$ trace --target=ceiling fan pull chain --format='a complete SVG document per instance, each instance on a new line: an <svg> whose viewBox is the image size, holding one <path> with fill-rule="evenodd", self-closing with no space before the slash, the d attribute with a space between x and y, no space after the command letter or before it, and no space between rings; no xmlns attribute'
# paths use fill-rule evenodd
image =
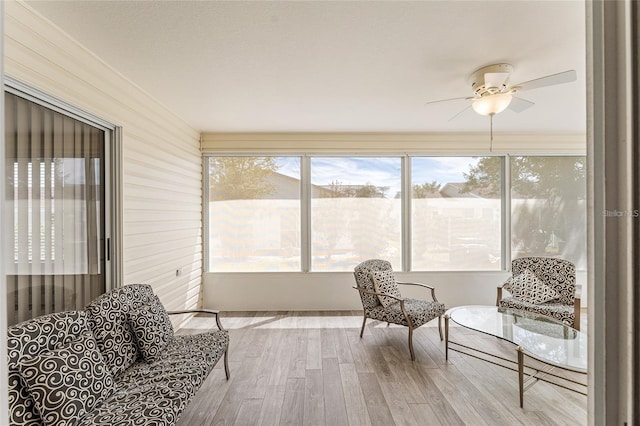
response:
<svg viewBox="0 0 640 426"><path fill-rule="evenodd" d="M493 118L494 114L491 114L490 117L490 152L492 152L493 136Z"/></svg>

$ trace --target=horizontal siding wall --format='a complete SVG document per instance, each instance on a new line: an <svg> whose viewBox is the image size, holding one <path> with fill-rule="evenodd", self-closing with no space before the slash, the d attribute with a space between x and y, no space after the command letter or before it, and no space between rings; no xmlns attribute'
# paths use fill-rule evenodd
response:
<svg viewBox="0 0 640 426"><path fill-rule="evenodd" d="M355 152L420 154L447 155L451 154L470 155L487 155L490 147L489 132L468 133L363 133L359 132L347 133L202 133L202 149L204 153L224 153L228 152L241 153L263 152L274 153L343 153L347 154ZM586 155L586 133L494 133L492 152L496 154L561 154Z"/></svg>
<svg viewBox="0 0 640 426"><path fill-rule="evenodd" d="M196 308L201 302L202 252L202 163L200 149L199 134L140 88L125 78L22 2L6 2L5 7L5 74L99 117L122 128L123 160L122 166L123 198L123 283L149 283L168 309Z"/></svg>

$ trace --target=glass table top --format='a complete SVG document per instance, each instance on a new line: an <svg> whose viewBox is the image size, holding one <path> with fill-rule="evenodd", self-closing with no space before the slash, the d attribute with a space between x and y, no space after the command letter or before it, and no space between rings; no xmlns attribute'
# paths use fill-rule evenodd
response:
<svg viewBox="0 0 640 426"><path fill-rule="evenodd" d="M463 306L448 310L447 314L452 321L466 328L485 333L508 341L523 348L526 354L541 361L563 368L583 372L587 370L587 335L556 320L541 315L494 306Z"/></svg>

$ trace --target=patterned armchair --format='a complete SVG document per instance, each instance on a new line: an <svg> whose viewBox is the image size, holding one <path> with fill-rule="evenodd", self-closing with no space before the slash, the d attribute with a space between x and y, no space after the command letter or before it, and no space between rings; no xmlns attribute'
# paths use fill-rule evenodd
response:
<svg viewBox="0 0 640 426"><path fill-rule="evenodd" d="M445 305L437 300L434 287L418 283L396 282L390 262L377 259L371 259L361 263L354 268L354 273L356 284L354 288L359 292L364 310L364 315L360 338L362 338L367 318L383 321L408 327L408 344L412 362L415 359L412 340L413 330L437 317L440 336L441 341L443 339L441 319L445 311ZM404 298L400 294L396 284L419 286L430 290L432 301Z"/></svg>
<svg viewBox="0 0 640 426"><path fill-rule="evenodd" d="M580 291L580 286L576 286L575 265L571 262L563 259L543 257L525 257L512 260L512 276L504 283L497 288L497 306L528 311L551 317L561 321L578 330L580 329L580 310L581 306ZM503 290L510 292L510 297L503 297Z"/></svg>

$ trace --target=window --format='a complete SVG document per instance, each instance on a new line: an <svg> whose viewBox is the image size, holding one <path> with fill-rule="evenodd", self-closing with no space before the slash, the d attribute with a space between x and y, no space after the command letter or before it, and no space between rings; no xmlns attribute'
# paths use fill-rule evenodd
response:
<svg viewBox="0 0 640 426"><path fill-rule="evenodd" d="M208 162L209 190L209 246L209 271L221 272L299 271L301 267L300 208L301 187L300 178L300 157L260 157L209 157Z"/></svg>
<svg viewBox="0 0 640 426"><path fill-rule="evenodd" d="M557 256L574 262L577 269L586 269L586 158L574 156L520 156L511 158L511 250L512 258L528 256Z"/></svg>
<svg viewBox="0 0 640 426"><path fill-rule="evenodd" d="M395 268L401 269L401 158L339 157L312 157L311 162L311 270L316 271L343 271L352 270L354 265L364 260L372 258L383 258L390 261Z"/></svg>
<svg viewBox="0 0 640 426"><path fill-rule="evenodd" d="M512 156L504 155L471 157L402 155L373 156L307 155L295 156L225 156L207 157L208 189L208 272L317 272L352 271L354 266L365 259L378 258L389 260L396 271L496 271L507 269L512 258L527 256L558 256L573 261L580 270L586 269L586 207L585 156Z"/></svg>
<svg viewBox="0 0 640 426"><path fill-rule="evenodd" d="M416 157L411 159L412 217L411 237L412 245L412 270L501 270L501 216L502 157Z"/></svg>

